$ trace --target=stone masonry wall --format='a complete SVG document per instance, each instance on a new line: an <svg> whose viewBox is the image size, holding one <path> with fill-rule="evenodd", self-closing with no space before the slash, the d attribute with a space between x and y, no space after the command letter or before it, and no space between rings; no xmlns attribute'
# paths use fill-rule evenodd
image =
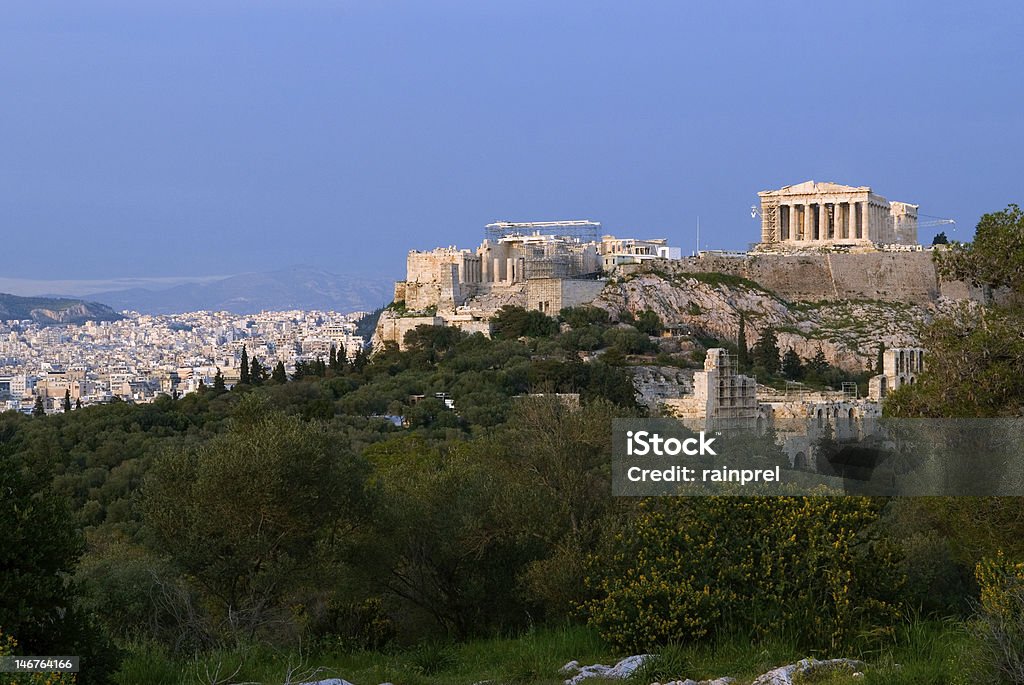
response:
<svg viewBox="0 0 1024 685"><path fill-rule="evenodd" d="M623 267L627 272L646 269L661 270L672 273L717 272L750 279L789 301L808 301L858 299L892 301L923 305L934 301L940 296L980 298L980 291L960 283L940 283L930 252L909 252L830 253L793 255L752 255L745 257L731 257L708 255L676 261L659 260L642 265Z"/></svg>

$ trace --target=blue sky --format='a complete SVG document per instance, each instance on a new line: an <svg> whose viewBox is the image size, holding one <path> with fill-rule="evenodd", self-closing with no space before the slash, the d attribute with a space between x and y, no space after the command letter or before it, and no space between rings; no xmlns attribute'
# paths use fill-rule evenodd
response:
<svg viewBox="0 0 1024 685"><path fill-rule="evenodd" d="M0 212L5 278L89 279L236 273L304 262L336 271L399 276L407 249L445 245L476 246L488 221L590 218L619 236L665 237L691 250L698 215L705 246L735 250L758 238L758 226L748 213L757 191L811 179L870 186L889 199L920 203L922 213L958 219L957 238L968 239L980 214L1024 200L1021 170L1024 134L1024 9L1019 3L867 2L860 3L587 1L273 2L55 2L9 0L0 23Z"/></svg>

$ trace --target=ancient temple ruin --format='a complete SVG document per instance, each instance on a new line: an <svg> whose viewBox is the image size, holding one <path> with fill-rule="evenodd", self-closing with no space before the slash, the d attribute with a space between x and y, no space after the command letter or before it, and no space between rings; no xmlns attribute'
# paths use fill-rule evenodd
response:
<svg viewBox="0 0 1024 685"><path fill-rule="evenodd" d="M762 224L761 247L782 248L800 248L850 245L917 245L917 205L900 202L892 202L874 192L867 186L854 187L832 183L818 183L814 180L773 190L759 192Z"/></svg>
<svg viewBox="0 0 1024 685"><path fill-rule="evenodd" d="M925 351L921 348L896 348L887 350L883 354L883 373L872 377L869 382L869 397L874 400L883 400L888 393L904 385L915 383L917 375L924 371L925 363Z"/></svg>

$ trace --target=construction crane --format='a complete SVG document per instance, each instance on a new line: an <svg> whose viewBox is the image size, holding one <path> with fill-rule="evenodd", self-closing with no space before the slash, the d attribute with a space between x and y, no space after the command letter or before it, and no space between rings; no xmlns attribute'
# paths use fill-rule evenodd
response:
<svg viewBox="0 0 1024 685"><path fill-rule="evenodd" d="M927 228L942 225L951 225L955 226L956 221L953 219L937 217L923 214L918 215L919 220L917 224L917 228ZM920 221L920 217L927 217L928 221Z"/></svg>

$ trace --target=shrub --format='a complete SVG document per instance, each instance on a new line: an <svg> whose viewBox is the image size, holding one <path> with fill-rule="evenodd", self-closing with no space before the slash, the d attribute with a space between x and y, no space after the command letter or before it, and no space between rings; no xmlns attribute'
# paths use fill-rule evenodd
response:
<svg viewBox="0 0 1024 685"><path fill-rule="evenodd" d="M760 498L679 498L641 500L635 517L610 541L608 554L591 556L587 583L597 596L583 607L590 621L612 645L631 650L649 650L676 641L688 643L733 632L761 637L783 633L807 648L831 648L849 644L864 629L887 627L897 615L894 599L900 584L894 552L875 535L881 507L868 498L786 497Z"/></svg>
<svg viewBox="0 0 1024 685"><path fill-rule="evenodd" d="M513 305L505 305L495 313L491 320L493 336L496 339L514 339L522 337L549 337L555 335L559 329L557 320L536 310L529 310Z"/></svg>
<svg viewBox="0 0 1024 685"><path fill-rule="evenodd" d="M1014 562L1006 558L1000 550L996 556L984 559L976 565L976 579L980 589L979 632L989 651L992 666L1011 683L1019 684L1024 683L1024 562Z"/></svg>
<svg viewBox="0 0 1024 685"><path fill-rule="evenodd" d="M76 675L69 673L38 673L5 674L3 681L4 685L72 685L77 682ZM23 654L23 650L18 649L18 642L10 635L6 635L0 628L0 658L7 656Z"/></svg>

